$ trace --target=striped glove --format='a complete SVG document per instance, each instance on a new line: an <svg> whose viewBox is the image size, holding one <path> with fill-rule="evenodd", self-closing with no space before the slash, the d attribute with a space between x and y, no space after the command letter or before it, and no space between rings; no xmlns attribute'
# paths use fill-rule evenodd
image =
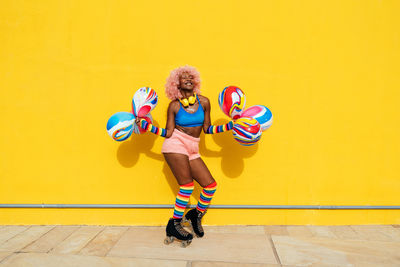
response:
<svg viewBox="0 0 400 267"><path fill-rule="evenodd" d="M157 135L164 137L166 137L166 129L159 127L154 126L153 124L149 123L144 119L141 119L140 122L140 127L146 130L147 131L151 132Z"/></svg>
<svg viewBox="0 0 400 267"><path fill-rule="evenodd" d="M213 125L209 126L205 133L208 134L212 134L224 132L231 130L233 127L233 121L230 121L229 123L222 125L216 125L218 126Z"/></svg>

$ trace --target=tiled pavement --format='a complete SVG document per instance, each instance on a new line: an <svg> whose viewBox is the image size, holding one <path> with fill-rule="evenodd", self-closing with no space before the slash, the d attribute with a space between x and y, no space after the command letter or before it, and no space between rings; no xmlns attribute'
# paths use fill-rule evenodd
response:
<svg viewBox="0 0 400 267"><path fill-rule="evenodd" d="M164 246L165 227L109 226L5 226L0 225L0 266L24 267L37 266L43 267L50 266L64 267L69 266L101 267L106 266L147 266L218 267L243 266L247 267L310 266L360 266L364 267L375 266L400 266L400 227L396 225L340 226L213 226L205 227L206 236L201 239L195 238L188 248L183 248L176 242Z"/></svg>

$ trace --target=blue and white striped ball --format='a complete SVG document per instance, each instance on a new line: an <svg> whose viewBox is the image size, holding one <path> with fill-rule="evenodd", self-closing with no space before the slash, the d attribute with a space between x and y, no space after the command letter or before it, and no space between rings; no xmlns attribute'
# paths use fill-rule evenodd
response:
<svg viewBox="0 0 400 267"><path fill-rule="evenodd" d="M261 127L257 120L253 118L249 117L242 117L234 121L234 125L232 131L233 136L236 141L240 144L244 146L249 146L253 145L260 140L262 134Z"/></svg>
<svg viewBox="0 0 400 267"><path fill-rule="evenodd" d="M109 119L107 123L107 131L111 138L112 138L116 141L123 141L129 138L131 135L133 131L133 125L135 121L135 118L133 114L128 112L119 112L114 114L109 118Z"/></svg>

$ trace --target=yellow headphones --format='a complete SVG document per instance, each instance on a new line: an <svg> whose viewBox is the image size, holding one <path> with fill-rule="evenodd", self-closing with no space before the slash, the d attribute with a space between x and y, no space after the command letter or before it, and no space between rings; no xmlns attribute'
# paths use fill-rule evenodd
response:
<svg viewBox="0 0 400 267"><path fill-rule="evenodd" d="M190 98L185 98L179 99L180 103L185 107L189 107L187 106L191 105L195 104L196 100L196 96L197 96L195 92L194 95L189 97Z"/></svg>

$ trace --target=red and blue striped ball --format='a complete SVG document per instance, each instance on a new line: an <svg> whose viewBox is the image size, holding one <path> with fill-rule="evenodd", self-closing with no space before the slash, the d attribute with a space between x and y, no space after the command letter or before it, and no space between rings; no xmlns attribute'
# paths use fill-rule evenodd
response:
<svg viewBox="0 0 400 267"><path fill-rule="evenodd" d="M273 117L271 112L266 106L260 105L255 105L250 107L243 111L244 112L240 115L243 117L251 117L255 119L260 123L262 131L266 130L271 126Z"/></svg>
<svg viewBox="0 0 400 267"><path fill-rule="evenodd" d="M113 114L109 119L107 123L107 131L111 138L116 141L123 141L129 138L131 135L133 131L133 125L135 121L135 118L133 114L129 112L120 112Z"/></svg>
<svg viewBox="0 0 400 267"><path fill-rule="evenodd" d="M239 88L235 86L229 86L224 88L222 92L219 95L218 101L221 109L225 114L233 119L238 119L243 111L245 107L246 99L244 92Z"/></svg>
<svg viewBox="0 0 400 267"><path fill-rule="evenodd" d="M244 146L249 146L253 145L260 140L262 134L261 127L257 120L253 118L249 117L242 117L234 121L234 125L232 131L234 139L240 144Z"/></svg>
<svg viewBox="0 0 400 267"><path fill-rule="evenodd" d="M137 117L145 117L148 113L154 109L158 102L158 96L154 89L153 89L149 87L142 87L137 90L134 95L132 101L132 108L133 114Z"/></svg>

